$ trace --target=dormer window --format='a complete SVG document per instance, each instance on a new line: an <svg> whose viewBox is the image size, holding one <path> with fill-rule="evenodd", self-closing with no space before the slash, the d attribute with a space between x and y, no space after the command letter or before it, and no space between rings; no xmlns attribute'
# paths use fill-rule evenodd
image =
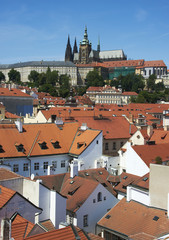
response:
<svg viewBox="0 0 169 240"><path fill-rule="evenodd" d="M48 147L47 148L47 143L45 141L41 142L43 141L39 141L38 143L42 150L43 149L47 149Z"/></svg>
<svg viewBox="0 0 169 240"><path fill-rule="evenodd" d="M77 146L78 149L82 147L82 146L86 146L86 143L84 142L79 142L78 141Z"/></svg>
<svg viewBox="0 0 169 240"><path fill-rule="evenodd" d="M59 145L59 141L57 141L51 140L51 142L54 148L56 149L61 148L60 143Z"/></svg>
<svg viewBox="0 0 169 240"><path fill-rule="evenodd" d="M16 148L18 152L24 152L25 150L23 146L23 144L21 144L15 143Z"/></svg>
<svg viewBox="0 0 169 240"><path fill-rule="evenodd" d="M0 145L0 153L4 152L2 145Z"/></svg>

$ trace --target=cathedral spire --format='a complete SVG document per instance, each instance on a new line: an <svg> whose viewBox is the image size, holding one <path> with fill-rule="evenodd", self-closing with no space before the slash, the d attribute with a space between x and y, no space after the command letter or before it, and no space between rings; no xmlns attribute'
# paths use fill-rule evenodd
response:
<svg viewBox="0 0 169 240"><path fill-rule="evenodd" d="M84 45L89 44L88 36L87 31L87 26L85 26L85 30L84 37L81 44Z"/></svg>
<svg viewBox="0 0 169 240"><path fill-rule="evenodd" d="M66 46L65 57L65 61L73 61L72 48L71 48L69 35L68 34L67 48Z"/></svg>
<svg viewBox="0 0 169 240"><path fill-rule="evenodd" d="M100 37L98 35L98 40L97 51L100 52Z"/></svg>

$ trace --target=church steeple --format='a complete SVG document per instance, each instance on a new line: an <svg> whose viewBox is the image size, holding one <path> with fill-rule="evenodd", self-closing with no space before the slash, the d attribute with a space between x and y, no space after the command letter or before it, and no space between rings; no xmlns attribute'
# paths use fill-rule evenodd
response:
<svg viewBox="0 0 169 240"><path fill-rule="evenodd" d="M65 61L73 61L72 48L71 48L69 35L68 34L67 48L66 46L65 57Z"/></svg>
<svg viewBox="0 0 169 240"><path fill-rule="evenodd" d="M78 53L77 43L76 42L76 37L75 40L73 50L73 57L74 59L74 54L77 53Z"/></svg>
<svg viewBox="0 0 169 240"><path fill-rule="evenodd" d="M100 37L98 37L98 40L97 51L100 52Z"/></svg>
<svg viewBox="0 0 169 240"><path fill-rule="evenodd" d="M87 31L87 27L85 25L85 30L84 37L81 44L84 45L90 44L89 43Z"/></svg>

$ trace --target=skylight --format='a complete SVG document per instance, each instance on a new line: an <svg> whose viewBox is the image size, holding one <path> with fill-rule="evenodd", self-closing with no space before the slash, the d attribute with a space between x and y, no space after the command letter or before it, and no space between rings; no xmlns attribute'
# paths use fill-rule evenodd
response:
<svg viewBox="0 0 169 240"><path fill-rule="evenodd" d="M142 179L144 180L142 181L147 181L148 179L148 177L146 177Z"/></svg>
<svg viewBox="0 0 169 240"><path fill-rule="evenodd" d="M128 176L124 176L123 179L127 179Z"/></svg>
<svg viewBox="0 0 169 240"><path fill-rule="evenodd" d="M154 216L153 220L156 221L158 221L159 217L158 216Z"/></svg>
<svg viewBox="0 0 169 240"><path fill-rule="evenodd" d="M109 219L111 216L109 214L104 217L107 219Z"/></svg>

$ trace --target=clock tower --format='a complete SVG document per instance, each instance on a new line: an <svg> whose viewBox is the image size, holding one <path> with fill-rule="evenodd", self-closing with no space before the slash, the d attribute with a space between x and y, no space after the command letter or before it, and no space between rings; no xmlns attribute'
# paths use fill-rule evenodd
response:
<svg viewBox="0 0 169 240"><path fill-rule="evenodd" d="M80 41L79 52L79 63L85 64L89 63L89 55L91 51L92 48L91 43L89 43L87 31L87 27L85 27L85 31L83 40L82 41L81 43Z"/></svg>

